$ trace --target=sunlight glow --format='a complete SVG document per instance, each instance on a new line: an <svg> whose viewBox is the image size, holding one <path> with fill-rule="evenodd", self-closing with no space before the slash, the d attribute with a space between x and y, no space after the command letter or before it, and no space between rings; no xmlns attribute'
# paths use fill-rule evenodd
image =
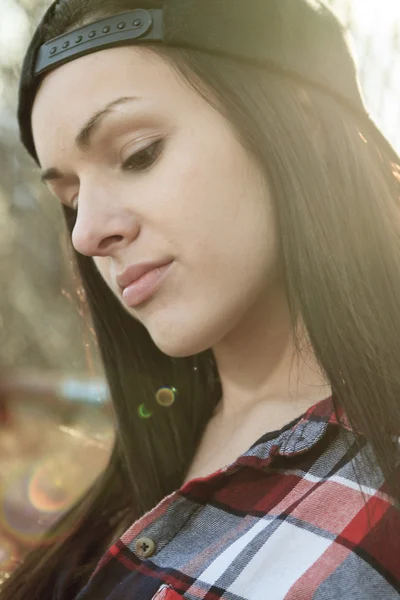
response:
<svg viewBox="0 0 400 600"><path fill-rule="evenodd" d="M19 3L14 0L1 0L0 5L0 54L2 65L12 65L21 60L26 47L29 31L29 21L26 13Z"/></svg>

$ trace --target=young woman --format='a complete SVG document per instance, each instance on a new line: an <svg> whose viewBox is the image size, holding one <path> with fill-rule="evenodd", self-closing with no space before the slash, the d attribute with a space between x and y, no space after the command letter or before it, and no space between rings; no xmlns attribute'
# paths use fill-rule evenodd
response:
<svg viewBox="0 0 400 600"><path fill-rule="evenodd" d="M399 438L400 432L400 160L365 112L353 63L341 29L333 15L318 2L301 0L211 0L65 0L52 5L37 30L27 53L21 78L19 118L23 143L41 168L43 180L61 202L93 319L115 410L117 440L110 464L98 481L47 536L42 547L29 555L4 588L2 599L218 599L245 600L398 598L400 590Z"/></svg>

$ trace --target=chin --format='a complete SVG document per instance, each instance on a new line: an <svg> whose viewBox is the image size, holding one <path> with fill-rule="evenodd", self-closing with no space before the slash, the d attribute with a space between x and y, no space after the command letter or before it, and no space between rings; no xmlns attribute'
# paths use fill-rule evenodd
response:
<svg viewBox="0 0 400 600"><path fill-rule="evenodd" d="M193 340L185 340L181 339L173 340L160 340L152 338L155 344L164 354L173 358L183 358L195 355L200 353L206 350L210 347L209 345L193 343Z"/></svg>
<svg viewBox="0 0 400 600"><path fill-rule="evenodd" d="M175 329L168 327L162 330L155 327L148 328L148 331L155 345L165 354L173 358L184 358L198 354L210 348L212 344L207 336L204 335L204 332L194 331L189 334L187 330L183 331L181 326Z"/></svg>

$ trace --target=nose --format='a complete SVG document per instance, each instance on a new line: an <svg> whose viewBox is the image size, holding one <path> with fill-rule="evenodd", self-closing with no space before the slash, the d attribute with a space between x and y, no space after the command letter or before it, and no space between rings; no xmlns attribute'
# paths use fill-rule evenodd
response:
<svg viewBox="0 0 400 600"><path fill-rule="evenodd" d="M139 228L138 222L129 207L118 201L118 196L115 192L111 198L104 188L95 193L93 189L86 195L81 185L76 221L72 234L72 243L76 251L84 255L94 257L110 256L120 248L129 244L137 237Z"/></svg>

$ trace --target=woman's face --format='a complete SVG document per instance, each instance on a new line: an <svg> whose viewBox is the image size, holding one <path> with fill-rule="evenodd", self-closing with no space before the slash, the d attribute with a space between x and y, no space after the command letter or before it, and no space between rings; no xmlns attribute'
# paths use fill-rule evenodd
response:
<svg viewBox="0 0 400 600"><path fill-rule="evenodd" d="M71 240L77 252L92 257L101 275L129 313L146 327L156 345L170 356L188 356L214 346L243 324L256 307L267 301L268 290L276 265L275 225L266 179L255 159L240 144L230 123L178 75L167 61L143 48L125 47L104 50L78 59L60 67L46 77L36 97L32 118L34 139L44 178L53 194L62 202L77 209L76 223ZM143 296L129 288L123 293L116 277L128 270L125 285L134 273L127 268L145 261L172 261L169 267L157 273L162 276L152 293ZM147 283L156 281L154 273L147 275ZM144 279L135 286L143 287Z"/></svg>

